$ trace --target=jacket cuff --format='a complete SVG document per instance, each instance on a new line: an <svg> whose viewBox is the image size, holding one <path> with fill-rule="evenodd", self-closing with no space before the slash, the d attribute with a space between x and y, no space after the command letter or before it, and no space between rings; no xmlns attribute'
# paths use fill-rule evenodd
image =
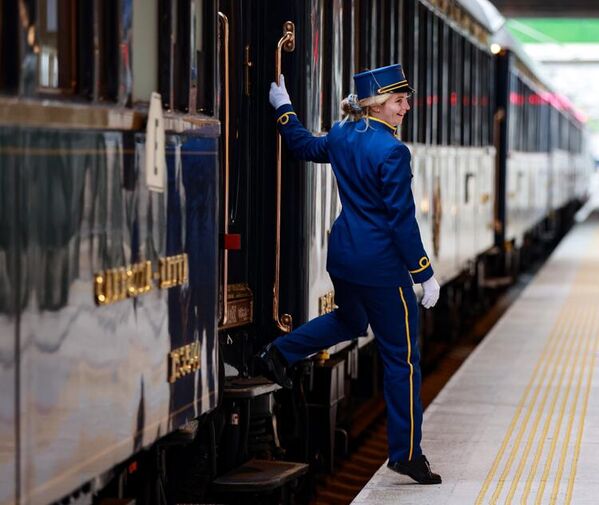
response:
<svg viewBox="0 0 599 505"><path fill-rule="evenodd" d="M429 259L427 256L422 256L418 262L418 266L412 269L409 269L409 273L410 273L414 282L415 283L419 284L424 282L433 276L434 272Z"/></svg>
<svg viewBox="0 0 599 505"><path fill-rule="evenodd" d="M275 112L275 116L276 120L278 126L285 126L289 121L291 115L296 115L291 104L285 104L277 108Z"/></svg>

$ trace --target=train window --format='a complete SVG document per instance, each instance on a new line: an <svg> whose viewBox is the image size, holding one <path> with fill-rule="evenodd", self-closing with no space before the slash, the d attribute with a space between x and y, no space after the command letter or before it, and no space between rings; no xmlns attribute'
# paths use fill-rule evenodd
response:
<svg viewBox="0 0 599 505"><path fill-rule="evenodd" d="M432 12L429 15L427 45L427 52L429 65L428 78L428 91L426 99L428 132L427 133L427 143L435 143L437 135L437 124L436 107L437 91L438 69L437 61L438 55L436 50L437 46L438 29L437 18Z"/></svg>
<svg viewBox="0 0 599 505"><path fill-rule="evenodd" d="M96 75L93 87L93 96L95 100L117 101L119 91L119 21L120 17L118 0L104 0L100 2L95 2L94 29L95 44L100 49L95 56L95 69Z"/></svg>
<svg viewBox="0 0 599 505"><path fill-rule="evenodd" d="M376 19L378 19L377 27L376 31L377 35L377 67L389 65L391 64L391 57L390 59L392 41L391 36L391 26L392 22L391 11L391 4L395 0L379 0L379 2L373 2L378 5L378 10Z"/></svg>
<svg viewBox="0 0 599 505"><path fill-rule="evenodd" d="M445 100L447 109L446 121L445 125L447 144L453 144L453 128L455 109L454 75L456 71L455 64L455 54L453 50L456 42L454 40L457 35L455 31L448 26L447 29L447 74L447 80Z"/></svg>
<svg viewBox="0 0 599 505"><path fill-rule="evenodd" d="M521 136L521 150L526 152L530 150L530 146L529 117L530 107L528 103L529 94L527 85L522 82L521 87L520 105L522 117L521 128L522 135Z"/></svg>
<svg viewBox="0 0 599 505"><path fill-rule="evenodd" d="M332 39L333 41L333 58L330 102L331 100L330 112L331 124L339 119L340 102L343 99L346 88L344 88L345 73L344 71L351 59L344 60L345 46L349 45L350 39L345 39L344 26L344 0L333 0L333 6L332 13L337 13L337 15L332 15L333 21L332 25L333 33ZM328 5L328 1L325 5Z"/></svg>
<svg viewBox="0 0 599 505"><path fill-rule="evenodd" d="M123 105L127 104L131 83L131 74L129 64L129 44L132 15L132 0L99 0L86 2L78 0L22 0L18 3L1 0L0 5L0 69L0 89L11 92L18 91L26 96L39 94L43 96L77 97L99 100L120 100Z"/></svg>
<svg viewBox="0 0 599 505"><path fill-rule="evenodd" d="M486 60L487 56L483 49L478 49L478 60L477 81L478 81L477 88L477 107L478 129L477 133L478 145L486 145L486 130L485 126L486 117L483 102L483 96L486 92L487 86L487 81L485 73L486 71Z"/></svg>
<svg viewBox="0 0 599 505"><path fill-rule="evenodd" d="M36 79L38 91L45 92L71 93L75 90L76 80L76 58L75 49L76 9L75 0L38 0L36 7L35 26L34 31L35 42L34 51L37 56L36 61Z"/></svg>
<svg viewBox="0 0 599 505"><path fill-rule="evenodd" d="M540 109L539 129L540 139L540 150L544 152L549 152L550 132L550 119L549 106L547 102L543 99L541 102Z"/></svg>
<svg viewBox="0 0 599 505"><path fill-rule="evenodd" d="M534 100L534 92L531 88L527 86L526 91L526 101L525 106L527 109L527 114L528 118L527 123L527 151L535 151L536 143L536 134L535 130L536 124L536 120Z"/></svg>
<svg viewBox="0 0 599 505"><path fill-rule="evenodd" d="M402 32L401 27L401 18L402 0L390 1L389 13L390 25L390 39L391 43L390 52L390 61L392 64L397 63L403 63L401 59Z"/></svg>
<svg viewBox="0 0 599 505"><path fill-rule="evenodd" d="M508 150L513 151L517 150L516 141L516 133L518 125L517 106L517 97L518 89L516 76L510 72L509 77L509 88L508 109L507 113L508 119Z"/></svg>
<svg viewBox="0 0 599 505"><path fill-rule="evenodd" d="M450 98L451 114L451 145L460 145L462 136L461 134L463 126L462 109L463 111L463 87L464 65L464 39L458 32L454 33L452 49L453 54L452 77Z"/></svg>
<svg viewBox="0 0 599 505"><path fill-rule="evenodd" d="M418 73L418 13L415 0L404 0L402 13L403 41L402 47L403 49L402 62L405 75L408 80L416 90L416 98L420 92L419 88ZM415 142L418 122L418 116L414 110L412 113L407 115L407 119L402 123L402 139L408 142Z"/></svg>
<svg viewBox="0 0 599 505"><path fill-rule="evenodd" d="M357 72L376 67L376 62L376 35L373 31L373 24L377 22L375 17L373 20L372 3L377 3L370 0L360 0L358 3L358 18L357 23L359 36L357 37L356 44L358 59ZM375 37L374 42L372 37Z"/></svg>
<svg viewBox="0 0 599 505"><path fill-rule="evenodd" d="M167 109L193 113L200 112L210 115L214 113L214 63L213 58L217 16L214 0L159 0L159 85L164 105Z"/></svg>
<svg viewBox="0 0 599 505"><path fill-rule="evenodd" d="M418 59L419 63L418 70L418 93L415 98L416 109L415 113L418 117L417 143L425 143L427 139L427 128L429 127L427 113L427 98L430 92L428 77L429 70L428 39L428 33L429 29L428 20L430 11L423 4L419 4L418 9L419 13L418 18Z"/></svg>
<svg viewBox="0 0 599 505"><path fill-rule="evenodd" d="M526 150L526 110L525 105L525 87L522 81L519 78L518 83L518 102L519 126L517 134L518 134L518 150L522 152Z"/></svg>
<svg viewBox="0 0 599 505"><path fill-rule="evenodd" d="M158 58L156 42L158 38L158 0L134 0L134 9L132 45L132 70L134 78L132 92L133 103L148 102L152 92L158 90Z"/></svg>
<svg viewBox="0 0 599 505"><path fill-rule="evenodd" d="M322 107L322 131L330 131L331 125L339 118L339 105L342 100L344 72L344 49L345 45L343 25L343 0L330 0L325 2L322 9L323 15L323 33L321 39L330 41L333 43L322 43L322 80L321 85L323 102Z"/></svg>
<svg viewBox="0 0 599 505"><path fill-rule="evenodd" d="M522 136L522 120L521 99L522 93L521 84L518 78L516 77L514 78L515 84L514 100L513 102L514 106L514 110L513 133L513 150L518 151L522 150L522 144L521 140Z"/></svg>
<svg viewBox="0 0 599 505"><path fill-rule="evenodd" d="M320 75L320 87L321 91L320 95L322 112L320 130L325 131L330 130L332 122L331 112L332 108L332 101L336 91L335 73L334 60L338 60L335 53L339 49L337 35L333 28L333 20L336 9L335 0L328 0L322 4L321 25L322 29L320 39L328 42L321 45L321 55L322 61Z"/></svg>
<svg viewBox="0 0 599 505"><path fill-rule="evenodd" d="M324 0L310 0L309 18L311 38L308 42L308 53L314 55L314 60L309 68L308 82L313 84L307 88L308 92L306 106L311 113L306 126L309 130L316 131L320 131L323 125L322 110L323 97L325 90L322 86L324 82L323 57L323 6ZM329 91L330 83L327 83L326 92Z"/></svg>
<svg viewBox="0 0 599 505"><path fill-rule="evenodd" d="M462 115L461 144L467 146L471 144L471 134L472 130L471 126L471 111L472 113L471 100L472 72L472 45L464 37L463 42L463 48L464 62L463 66L464 70L463 74Z"/></svg>
<svg viewBox="0 0 599 505"><path fill-rule="evenodd" d="M530 143L529 147L531 151L538 151L538 143L537 139L538 131L538 119L537 115L536 94L534 89L529 89L528 106L530 111L529 126Z"/></svg>
<svg viewBox="0 0 599 505"><path fill-rule="evenodd" d="M448 25L440 18L438 18L439 30L436 49L438 56L438 83L436 91L437 97L437 113L438 117L437 130L437 142L442 145L446 145L448 141L448 113L449 105L447 101L449 89L449 80L448 76L449 68L449 35L450 31Z"/></svg>
<svg viewBox="0 0 599 505"><path fill-rule="evenodd" d="M352 0L343 0L342 10L343 26L343 51L342 84L342 92L343 96L347 95L353 87L353 83L352 76L354 72L355 64L354 66L355 57L353 29L352 31L353 21L353 13L354 5Z"/></svg>
<svg viewBox="0 0 599 505"><path fill-rule="evenodd" d="M85 27L85 29L77 28L77 93L80 97L90 100L94 97L94 57L96 53L94 50L94 27L95 17L94 6L95 2L80 2L77 6L77 27Z"/></svg>
<svg viewBox="0 0 599 505"><path fill-rule="evenodd" d="M485 52L481 52L480 72L481 78L481 86L479 96L481 131L481 145L487 145L493 142L489 133L492 128L492 121L491 112L489 104L489 99L492 95L491 88L491 83L493 82L492 61L489 55Z"/></svg>
<svg viewBox="0 0 599 505"><path fill-rule="evenodd" d="M15 46L19 38L19 21L17 2L6 0L0 0L0 90L9 93L16 93L18 89L19 75L19 60L18 56L19 52L15 50Z"/></svg>
<svg viewBox="0 0 599 505"><path fill-rule="evenodd" d="M536 89L534 92L534 99L535 121L534 131L535 139L535 151L541 151L542 138L541 135L542 126L541 121L541 116L542 110L540 100L540 95Z"/></svg>
<svg viewBox="0 0 599 505"><path fill-rule="evenodd" d="M481 79L480 64L481 60L480 55L480 51L477 46L472 46L472 62L471 107L472 111L471 140L472 145L477 146L481 146L480 104L480 93Z"/></svg>

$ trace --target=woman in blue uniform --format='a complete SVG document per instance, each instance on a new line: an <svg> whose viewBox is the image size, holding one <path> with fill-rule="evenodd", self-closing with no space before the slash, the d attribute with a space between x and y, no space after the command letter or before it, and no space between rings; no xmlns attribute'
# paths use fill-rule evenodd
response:
<svg viewBox="0 0 599 505"><path fill-rule="evenodd" d="M413 91L406 80L400 64L360 72L353 77L358 95L351 95L341 103L345 119L334 125L326 136L316 138L300 123L294 111L282 75L280 86L272 82L269 99L276 111L277 125L288 147L298 159L331 164L337 180L342 210L331 230L328 247L327 269L333 282L337 309L330 313L314 319L287 335L278 338L260 353L259 360L268 375L285 387L292 387L286 372L287 367L313 353L363 334L370 323L384 366L384 391L388 414L389 469L408 475L421 484L439 484L441 477L433 472L420 448L422 416L420 393L421 377L417 344L418 307L412 283L421 283L424 291L422 304L426 309L434 306L439 296L439 287L420 237L411 187L410 151L395 135L410 107L408 100Z"/></svg>

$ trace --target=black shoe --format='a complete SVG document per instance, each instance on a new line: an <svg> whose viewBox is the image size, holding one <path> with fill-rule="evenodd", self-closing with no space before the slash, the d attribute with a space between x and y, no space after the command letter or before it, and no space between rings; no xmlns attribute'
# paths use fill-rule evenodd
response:
<svg viewBox="0 0 599 505"><path fill-rule="evenodd" d="M260 373L272 381L287 389L291 389L293 384L291 379L287 375L287 370L288 365L284 357L276 347L271 342L261 350L256 356L257 365Z"/></svg>
<svg viewBox="0 0 599 505"><path fill-rule="evenodd" d="M420 484L440 484L442 481L441 476L432 472L428 461L424 455L420 455L409 461L401 462L389 462L387 467L396 472L410 477Z"/></svg>

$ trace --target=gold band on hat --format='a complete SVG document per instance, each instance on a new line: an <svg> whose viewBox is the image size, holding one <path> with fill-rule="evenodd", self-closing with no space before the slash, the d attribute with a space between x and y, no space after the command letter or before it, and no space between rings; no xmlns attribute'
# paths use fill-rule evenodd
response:
<svg viewBox="0 0 599 505"><path fill-rule="evenodd" d="M410 87L409 86L407 82L407 78L403 80L386 86L385 86L378 89L377 93L380 94L387 93L405 85L406 87Z"/></svg>

